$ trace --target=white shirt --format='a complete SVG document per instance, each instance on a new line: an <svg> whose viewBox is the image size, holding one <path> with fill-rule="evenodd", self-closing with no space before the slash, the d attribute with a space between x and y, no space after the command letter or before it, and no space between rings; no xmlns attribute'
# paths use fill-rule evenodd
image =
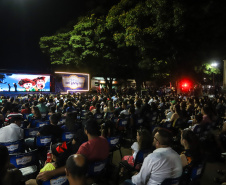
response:
<svg viewBox="0 0 226 185"><path fill-rule="evenodd" d="M132 177L132 182L137 185L156 185L160 184L167 178L176 178L181 176L182 172L182 164L180 156L171 148L169 147L167 148L159 148L154 151L145 158L142 166L140 172L136 175Z"/></svg>
<svg viewBox="0 0 226 185"><path fill-rule="evenodd" d="M24 132L22 128L20 128L17 124L13 123L11 123L11 124L1 128L0 131L0 142L12 142L17 141L24 138Z"/></svg>
<svg viewBox="0 0 226 185"><path fill-rule="evenodd" d="M131 147L131 149L134 151L133 156L134 161L139 150L139 147L138 142L134 142Z"/></svg>

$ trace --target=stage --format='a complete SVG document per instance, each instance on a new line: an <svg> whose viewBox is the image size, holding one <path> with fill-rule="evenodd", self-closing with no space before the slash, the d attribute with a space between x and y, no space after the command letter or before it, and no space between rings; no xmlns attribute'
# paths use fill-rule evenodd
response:
<svg viewBox="0 0 226 185"><path fill-rule="evenodd" d="M30 91L26 92L16 91L18 92L13 91L9 92L10 91L0 91L0 96L5 96L5 97L9 96L10 97L14 97L14 98L20 95L23 96L37 94L57 94L54 92L38 91Z"/></svg>

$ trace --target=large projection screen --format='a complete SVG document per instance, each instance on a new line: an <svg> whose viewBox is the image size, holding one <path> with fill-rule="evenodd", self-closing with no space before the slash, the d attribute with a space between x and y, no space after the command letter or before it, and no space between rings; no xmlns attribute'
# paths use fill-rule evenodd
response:
<svg viewBox="0 0 226 185"><path fill-rule="evenodd" d="M0 73L0 91L8 91L13 92L17 91L24 92L32 92L38 91L42 92L46 91L49 92L50 90L50 75L43 74L45 75L39 74L25 74L7 73Z"/></svg>
<svg viewBox="0 0 226 185"><path fill-rule="evenodd" d="M56 92L84 92L89 91L90 85L90 79L89 74L85 73L78 73L60 72L54 72L57 74L62 78L61 82L57 82L55 83L56 87L56 89L55 87Z"/></svg>

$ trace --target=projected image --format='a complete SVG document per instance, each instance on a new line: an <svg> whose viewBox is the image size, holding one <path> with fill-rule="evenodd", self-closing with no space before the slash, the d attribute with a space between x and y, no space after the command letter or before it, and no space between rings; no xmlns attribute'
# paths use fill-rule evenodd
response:
<svg viewBox="0 0 226 185"><path fill-rule="evenodd" d="M0 91L16 92L19 91L50 91L50 77L49 75L25 74L12 74L0 73Z"/></svg>

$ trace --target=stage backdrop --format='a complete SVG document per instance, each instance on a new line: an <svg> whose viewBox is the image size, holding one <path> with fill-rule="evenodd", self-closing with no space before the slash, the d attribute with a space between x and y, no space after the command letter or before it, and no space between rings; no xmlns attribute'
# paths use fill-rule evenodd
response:
<svg viewBox="0 0 226 185"><path fill-rule="evenodd" d="M55 81L55 91L58 92L72 92L70 93L84 91L89 91L89 86L90 81L89 74L81 73L72 73L60 72L56 72L54 73L58 74L58 78L60 75L61 79L60 81Z"/></svg>
<svg viewBox="0 0 226 185"><path fill-rule="evenodd" d="M18 91L50 91L50 75L34 74L26 74L4 73L0 73L0 91L9 91L13 92Z"/></svg>

